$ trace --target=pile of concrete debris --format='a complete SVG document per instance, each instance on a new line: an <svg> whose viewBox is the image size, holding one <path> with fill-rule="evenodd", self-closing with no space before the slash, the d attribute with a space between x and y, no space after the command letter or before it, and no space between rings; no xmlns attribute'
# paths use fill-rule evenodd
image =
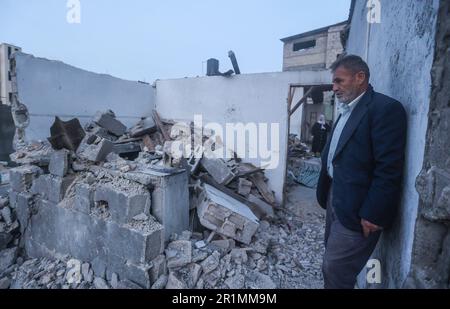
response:
<svg viewBox="0 0 450 309"><path fill-rule="evenodd" d="M235 154L230 160L192 156L188 159L173 155L173 144L186 133L170 121L163 121L155 111L152 118L145 118L129 130L117 119L112 111L98 112L91 123L82 128L78 120L61 121L58 117L50 129L51 135L47 142L35 142L18 149L10 158L21 166L10 169L9 207L7 201L2 201L2 217L5 222L0 255L0 276L2 284L15 287L78 288L102 287L185 288L231 288L254 287L273 288L277 286L263 270L268 269L264 257L267 252L268 240L257 236L276 218L274 211L277 207L274 195L267 185L263 170L240 160ZM82 265L75 278L67 264ZM189 124L190 133L197 134L198 129ZM216 141L212 148L220 147L220 142ZM240 271L248 264L249 271Z"/></svg>
<svg viewBox="0 0 450 309"><path fill-rule="evenodd" d="M20 237L19 227L19 223L15 216L15 212L9 207L9 203L8 199L4 197L0 197L0 274L7 272L9 267L13 264L18 254L19 237ZM0 287L4 287L6 278L5 279L0 280Z"/></svg>

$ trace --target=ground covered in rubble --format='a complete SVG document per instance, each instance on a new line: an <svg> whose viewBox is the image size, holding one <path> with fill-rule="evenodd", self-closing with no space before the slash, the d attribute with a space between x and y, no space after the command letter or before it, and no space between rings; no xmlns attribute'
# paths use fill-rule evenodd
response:
<svg viewBox="0 0 450 309"><path fill-rule="evenodd" d="M321 262L324 249L323 244L324 215L321 210L312 206L315 202L308 204L301 198L313 198L313 190L297 185L290 185L288 191L286 209L275 212L278 217L270 221L262 220L257 232L248 246L243 246L231 239L227 239L218 235L212 235L208 232L198 233L184 232L180 235L173 235L170 242L161 258L161 264L156 266L160 275L151 288L216 288L220 289L261 288L322 288ZM25 259L19 255L15 264L10 266L0 274L0 288L25 289L29 288L70 289L140 288L132 282L119 278L115 273L107 274L95 265L72 259L68 256L62 256L58 259Z"/></svg>

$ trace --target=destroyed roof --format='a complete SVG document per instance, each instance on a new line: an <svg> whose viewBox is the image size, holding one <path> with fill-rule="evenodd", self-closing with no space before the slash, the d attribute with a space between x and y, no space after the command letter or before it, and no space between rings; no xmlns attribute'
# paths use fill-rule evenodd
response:
<svg viewBox="0 0 450 309"><path fill-rule="evenodd" d="M329 28L336 26L343 25L347 24L348 21L345 21L330 25L320 28L306 32L302 33L292 36L287 37L280 39L282 42L286 43L290 41L306 37L318 34L325 32L327 32Z"/></svg>

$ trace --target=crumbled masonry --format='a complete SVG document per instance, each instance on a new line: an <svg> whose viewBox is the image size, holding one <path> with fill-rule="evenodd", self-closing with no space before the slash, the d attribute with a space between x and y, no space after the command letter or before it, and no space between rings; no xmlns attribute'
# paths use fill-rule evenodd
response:
<svg viewBox="0 0 450 309"><path fill-rule="evenodd" d="M220 159L179 160L166 151L168 144L181 136L182 130L171 131L172 124L159 118L155 111L153 118L142 119L135 127L128 129L117 119L112 111L98 113L79 135L67 134L57 144L62 146L57 149L46 142L32 143L16 151L10 157L20 165L9 170L10 185L9 199L2 199L0 229L0 287L7 288L232 288L266 288L291 287L290 276L301 276L301 266L293 262L276 248L287 241L278 239L291 224L278 221L273 193L269 190L262 170L234 159L227 161ZM79 275L69 279L72 265L80 265Z"/></svg>

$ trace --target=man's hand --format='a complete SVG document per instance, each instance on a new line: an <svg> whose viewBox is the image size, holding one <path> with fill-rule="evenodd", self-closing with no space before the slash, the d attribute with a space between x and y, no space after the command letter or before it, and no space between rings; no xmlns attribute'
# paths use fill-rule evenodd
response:
<svg viewBox="0 0 450 309"><path fill-rule="evenodd" d="M363 229L363 233L366 238L368 237L370 233L378 231L382 229L382 227L376 225L364 219L361 219L361 224Z"/></svg>

